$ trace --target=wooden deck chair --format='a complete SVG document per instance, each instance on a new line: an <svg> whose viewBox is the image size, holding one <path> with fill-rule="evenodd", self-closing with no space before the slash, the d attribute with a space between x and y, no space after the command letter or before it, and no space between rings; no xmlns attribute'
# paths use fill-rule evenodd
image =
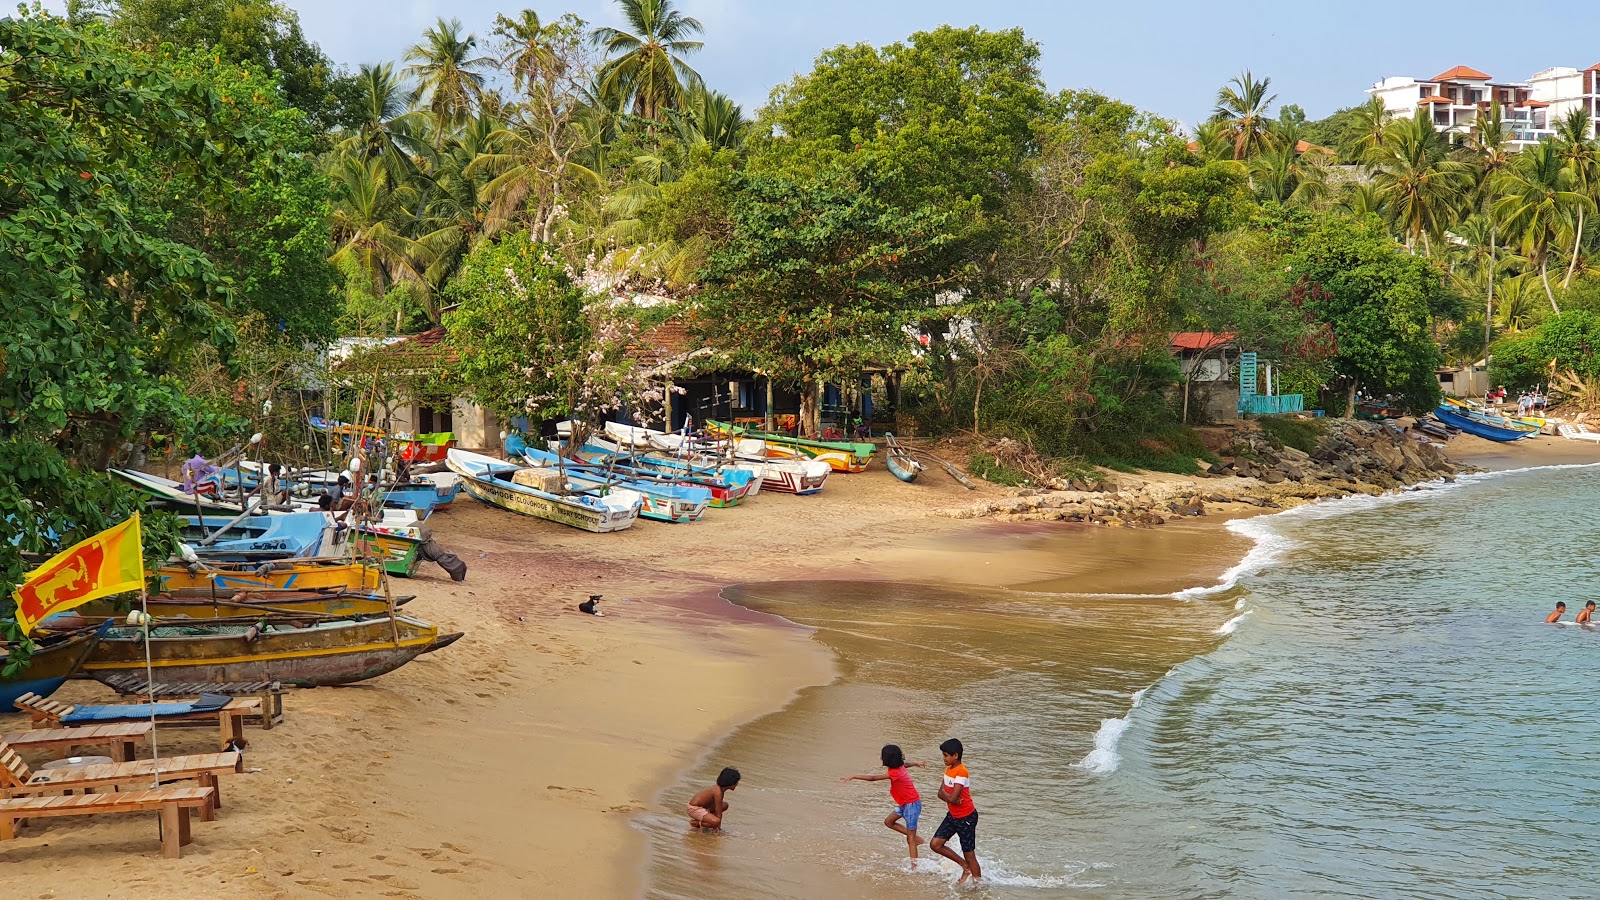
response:
<svg viewBox="0 0 1600 900"><path fill-rule="evenodd" d="M236 752L181 756L163 759L63 767L33 771L8 744L0 741L0 798L100 790L104 788L139 785L153 788L157 780L161 783L192 781L214 789L210 796L213 807L202 811L206 821L214 817L214 809L222 807L218 775L243 771L242 755Z"/></svg>
<svg viewBox="0 0 1600 900"><path fill-rule="evenodd" d="M199 809L203 818L211 807L212 787L186 787L64 797L33 797L0 799L0 841L15 840L17 826L29 819L37 818L153 812L160 813L162 855L167 858L181 858L181 847L191 843L190 810Z"/></svg>
<svg viewBox="0 0 1600 900"><path fill-rule="evenodd" d="M260 698L252 697L223 698L218 705L204 706L194 703L157 703L153 711L156 724L199 723L216 722L219 729L219 750L242 748L247 744L244 738L244 718L262 714L263 705ZM149 704L116 704L96 706L69 706L28 692L15 700L14 707L30 714L33 728L69 728L118 721L150 720L152 710Z"/></svg>

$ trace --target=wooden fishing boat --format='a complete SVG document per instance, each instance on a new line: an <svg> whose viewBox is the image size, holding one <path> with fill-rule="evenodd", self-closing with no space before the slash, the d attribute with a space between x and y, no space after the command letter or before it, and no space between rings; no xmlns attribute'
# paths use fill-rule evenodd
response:
<svg viewBox="0 0 1600 900"><path fill-rule="evenodd" d="M148 473L121 469L111 469L110 473L128 482L157 503L181 512L194 512L198 510L205 513L236 514L243 510L239 502L231 502L214 493L202 491L198 494L185 491L181 483Z"/></svg>
<svg viewBox="0 0 1600 900"><path fill-rule="evenodd" d="M376 567L356 563L321 561L288 560L251 567L216 565L208 568L176 566L164 566L159 571L160 591L168 593L190 590L218 591L227 594L248 591L295 589L306 590L341 590L349 592L373 592L382 590L381 575Z"/></svg>
<svg viewBox="0 0 1600 900"><path fill-rule="evenodd" d="M764 490L801 495L815 494L822 489L833 467L825 461L813 459L756 438L728 438L711 444L683 434L651 432L649 439L652 445L659 448L658 453L669 453L678 458L690 460L719 460L731 455L734 466L747 469L759 477Z"/></svg>
<svg viewBox="0 0 1600 900"><path fill-rule="evenodd" d="M856 442L825 442L767 433L715 421L706 422L708 431L722 436L741 437L766 441L774 453L814 459L826 463L835 471L850 473L861 473L869 467L871 459L877 448L872 443Z"/></svg>
<svg viewBox="0 0 1600 900"><path fill-rule="evenodd" d="M149 614L159 619L182 618L208 619L259 616L287 613L329 616L386 615L389 605L385 598L371 594L334 591L262 591L206 596L201 592L151 596L147 601ZM71 611L78 617L89 622L121 618L127 614L108 601L94 601ZM395 600L397 608L414 598L409 595Z"/></svg>
<svg viewBox="0 0 1600 900"><path fill-rule="evenodd" d="M384 523L359 525L355 539L357 557L367 560L379 560L389 574L401 577L411 577L421 563L420 547L429 539L426 532L418 528L390 526Z"/></svg>
<svg viewBox="0 0 1600 900"><path fill-rule="evenodd" d="M1510 442L1533 436L1538 433L1537 429L1527 426L1518 426L1508 422L1502 424L1486 421L1482 415L1472 415L1468 409L1442 404L1434 411L1434 416L1445 423L1473 435L1497 442Z"/></svg>
<svg viewBox="0 0 1600 900"><path fill-rule="evenodd" d="M898 479L903 482L912 483L923 470L922 464L911 457L899 443L892 433L885 433L886 451L885 460L887 468Z"/></svg>
<svg viewBox="0 0 1600 900"><path fill-rule="evenodd" d="M613 532L631 527L637 519L643 499L637 492L622 488L612 488L604 493L575 491L570 484L562 484L559 473L523 466L452 447L447 456L447 465L462 477L466 491L480 501L514 512L597 533Z"/></svg>
<svg viewBox="0 0 1600 900"><path fill-rule="evenodd" d="M449 432L395 436L395 441L398 445L398 454L400 459L415 463L440 462L445 459L448 451L455 444L453 433Z"/></svg>
<svg viewBox="0 0 1600 900"><path fill-rule="evenodd" d="M315 617L282 616L183 621L158 621L150 627L150 653L156 681L213 683L274 681L302 687L313 687L354 683L393 671L420 655L443 648L463 636L459 633L440 635L436 626L405 615L389 616ZM111 675L143 672L146 664L143 628L114 626L108 628L82 667L88 675L104 682Z"/></svg>
<svg viewBox="0 0 1600 900"><path fill-rule="evenodd" d="M72 633L40 635L32 639L35 646L27 666L11 676L0 675L0 711L12 712L14 701L29 692L44 697L50 696L75 672L94 650L102 636L100 631L84 629ZM0 642L0 674L4 671L9 659L8 645Z"/></svg>
<svg viewBox="0 0 1600 900"><path fill-rule="evenodd" d="M663 475L637 475L627 472L618 472L614 466L589 464L585 462L561 459L554 453L529 447L519 435L511 434L506 437L505 448L508 457L523 460L536 467L561 469L574 487L598 490L611 483L639 493L643 499L639 516L669 523L698 522L711 502L711 491L704 487L682 483Z"/></svg>
<svg viewBox="0 0 1600 900"><path fill-rule="evenodd" d="M667 478L679 483L706 488L711 494L710 507L727 508L736 506L760 492L761 478L753 472L716 461L706 460L704 465L650 451L640 451L631 447L626 448L595 435L577 454L579 458L592 465L605 467L635 478Z"/></svg>
<svg viewBox="0 0 1600 900"><path fill-rule="evenodd" d="M313 416L308 420L312 428L321 433L340 436L385 437L386 433L383 429L372 426L358 425L331 420L327 420L321 417Z"/></svg>
<svg viewBox="0 0 1600 900"><path fill-rule="evenodd" d="M183 538L203 560L239 561L248 562L314 556L320 551L329 525L323 513L304 512L274 515L254 515L231 519L215 516L181 516Z"/></svg>

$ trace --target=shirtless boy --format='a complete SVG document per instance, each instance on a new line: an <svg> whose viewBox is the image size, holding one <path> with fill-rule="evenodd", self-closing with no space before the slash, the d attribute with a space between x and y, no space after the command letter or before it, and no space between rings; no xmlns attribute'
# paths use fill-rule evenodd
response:
<svg viewBox="0 0 1600 900"><path fill-rule="evenodd" d="M1565 602L1558 602L1554 611L1547 616L1546 623L1549 624L1558 622L1560 618L1565 612L1566 606Z"/></svg>
<svg viewBox="0 0 1600 900"><path fill-rule="evenodd" d="M1591 616L1597 604L1592 600L1587 602L1584 608L1577 613L1574 622L1578 624L1591 624Z"/></svg>
<svg viewBox="0 0 1600 900"><path fill-rule="evenodd" d="M739 771L731 767L722 769L714 786L706 788L696 793L688 803L688 811L691 827L712 830L720 830L725 814L730 807L726 799L726 793L735 789L741 778Z"/></svg>

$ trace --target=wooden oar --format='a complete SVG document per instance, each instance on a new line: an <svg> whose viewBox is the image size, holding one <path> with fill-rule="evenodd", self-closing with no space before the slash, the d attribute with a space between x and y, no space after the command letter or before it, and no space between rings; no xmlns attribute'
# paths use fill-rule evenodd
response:
<svg viewBox="0 0 1600 900"><path fill-rule="evenodd" d="M930 460L941 467L953 478L969 490L976 490L977 486L968 476L951 463L925 450L909 446L902 443L900 446L903 451L909 454L917 454Z"/></svg>

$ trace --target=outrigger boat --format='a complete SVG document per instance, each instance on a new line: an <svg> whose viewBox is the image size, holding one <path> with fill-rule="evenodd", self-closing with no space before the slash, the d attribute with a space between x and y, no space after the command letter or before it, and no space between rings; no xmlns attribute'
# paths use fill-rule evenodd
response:
<svg viewBox="0 0 1600 900"><path fill-rule="evenodd" d="M121 469L111 469L110 473L130 483L152 499L179 511L227 514L238 514L243 508L240 503L227 501L215 493L205 491L193 492L186 491L180 482L147 473Z"/></svg>
<svg viewBox="0 0 1600 900"><path fill-rule="evenodd" d="M272 682L308 687L355 683L390 672L424 653L436 651L461 638L461 633L440 635L436 626L405 615L330 617L279 615L208 620L158 621L148 628L151 663L158 681L211 683ZM144 628L111 626L81 667L88 675L103 682L113 675L146 672Z"/></svg>
<svg viewBox="0 0 1600 900"><path fill-rule="evenodd" d="M702 517L712 498L712 492L704 487L683 483L666 475L640 475L615 471L615 467L561 459L557 454L528 447L521 436L512 434L505 439L505 450L508 457L523 460L533 466L560 470L575 487L598 490L613 482L622 487L638 492L643 499L639 516L671 523L695 522Z"/></svg>
<svg viewBox="0 0 1600 900"><path fill-rule="evenodd" d="M637 519L644 498L636 492L625 488L586 490L575 487L554 470L524 466L452 447L447 456L447 466L462 477L466 491L480 501L518 513L598 533L614 532L631 527Z"/></svg>
<svg viewBox="0 0 1600 900"><path fill-rule="evenodd" d="M807 458L825 462L835 471L857 473L865 471L877 449L874 444L861 442L825 442L763 432L710 420L706 424L708 432L720 436L761 440L767 443L770 455L786 455L798 458Z"/></svg>
<svg viewBox="0 0 1600 900"><path fill-rule="evenodd" d="M373 592L382 590L381 575L376 567L356 563L300 560L286 560L251 566L217 564L189 567L173 565L165 566L159 570L160 590L165 593L200 590L230 594L242 591L293 590L339 590L351 592Z"/></svg>
<svg viewBox="0 0 1600 900"><path fill-rule="evenodd" d="M0 675L0 711L11 712L15 700L29 692L44 697L50 696L75 672L94 650L101 638L103 631L85 629L63 634L43 635L33 638L35 646L27 666L11 676ZM5 643L0 642L0 673L9 661L10 651Z"/></svg>
<svg viewBox="0 0 1600 900"><path fill-rule="evenodd" d="M730 453L734 465L749 470L761 479L763 489L784 493L807 495L820 492L833 468L825 461L799 458L786 454L775 457L769 453L770 445L764 441L746 438L707 443L688 435L662 432L639 427L608 423L605 428L607 436L627 446L650 446L656 453L667 454L695 465L719 465Z"/></svg>
<svg viewBox="0 0 1600 900"><path fill-rule="evenodd" d="M592 437L576 455L588 464L613 470L627 478L667 478L679 483L693 485L707 489L711 494L710 507L727 508L736 506L759 492L763 479L750 467L720 464L694 465L688 461L653 453L640 454L599 437Z"/></svg>
<svg viewBox="0 0 1600 900"><path fill-rule="evenodd" d="M1511 442L1539 434L1537 427L1512 422L1496 416L1499 421L1491 421L1487 415L1461 407L1442 404L1433 412L1436 418L1465 432L1496 442Z"/></svg>
<svg viewBox="0 0 1600 900"><path fill-rule="evenodd" d="M326 533L331 529L323 513L306 513L240 516L230 520L215 516L181 516L183 538L202 560L240 561L247 562L314 556L321 551Z"/></svg>
<svg viewBox="0 0 1600 900"><path fill-rule="evenodd" d="M287 614L334 616L369 615L387 615L389 600L371 594L336 591L264 591L260 592L240 592L229 595L206 596L199 592L186 592L181 595L161 595L148 597L148 614L161 619L193 618L209 619ZM86 604L68 613L89 621L120 618L126 613L110 602L101 600ZM414 599L414 594L395 598L395 607Z"/></svg>
<svg viewBox="0 0 1600 900"><path fill-rule="evenodd" d="M885 433L886 451L885 459L887 468L899 480L906 483L912 483L924 469L921 463L912 458L899 443L892 433Z"/></svg>

